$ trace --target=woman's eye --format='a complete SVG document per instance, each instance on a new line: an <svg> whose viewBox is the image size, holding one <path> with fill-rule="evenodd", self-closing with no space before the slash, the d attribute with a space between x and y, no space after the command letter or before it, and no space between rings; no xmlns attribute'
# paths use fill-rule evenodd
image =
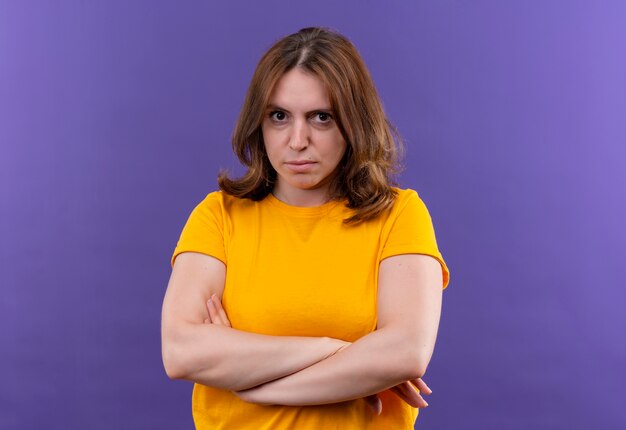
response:
<svg viewBox="0 0 626 430"><path fill-rule="evenodd" d="M274 111L269 114L270 118L275 121L280 122L284 121L286 119L286 115L285 112L279 111Z"/></svg>
<svg viewBox="0 0 626 430"><path fill-rule="evenodd" d="M327 123L331 121L332 120L332 116L328 113L324 112L317 112L316 115L320 123Z"/></svg>

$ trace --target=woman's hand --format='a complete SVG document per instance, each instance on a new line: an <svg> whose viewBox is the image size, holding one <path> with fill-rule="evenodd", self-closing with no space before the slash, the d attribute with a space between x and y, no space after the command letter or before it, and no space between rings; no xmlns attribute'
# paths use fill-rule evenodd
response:
<svg viewBox="0 0 626 430"><path fill-rule="evenodd" d="M412 407L420 408L424 408L428 406L428 404L423 398L421 394L431 394L432 391L421 378L404 382L389 389L391 391ZM380 415L382 412L382 402L376 393L374 394L363 398L376 415Z"/></svg>
<svg viewBox="0 0 626 430"><path fill-rule="evenodd" d="M404 382L389 389L391 391L408 404L417 408L424 408L429 405L420 394L431 394L432 391L420 377L413 380ZM220 300L215 293L210 298L206 303L209 317L203 321L207 324L216 324L231 327L231 324L223 307ZM382 402L376 393L364 398L369 407L379 416L382 411ZM339 352L352 343L339 341L339 347L333 355ZM244 391L239 394L235 393L244 398ZM251 393L255 389L246 390ZM250 401L253 399L246 399Z"/></svg>
<svg viewBox="0 0 626 430"><path fill-rule="evenodd" d="M392 393L393 392L410 405L417 408L424 408L428 406L428 403L423 399L422 394L426 394L427 395L432 394L432 391L420 377L403 383L391 388Z"/></svg>
<svg viewBox="0 0 626 430"><path fill-rule="evenodd" d="M212 294L206 304L208 310L209 318L205 319L203 323L212 324L216 324L231 327L231 324L227 316L225 311L222 306L220 300L216 294Z"/></svg>

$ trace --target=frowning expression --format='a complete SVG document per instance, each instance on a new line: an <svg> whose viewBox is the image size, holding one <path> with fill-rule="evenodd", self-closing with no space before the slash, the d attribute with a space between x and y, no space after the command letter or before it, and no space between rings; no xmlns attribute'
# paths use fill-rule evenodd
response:
<svg viewBox="0 0 626 430"><path fill-rule="evenodd" d="M273 191L276 195L311 198L315 199L327 194L329 184L346 150L346 143L341 134L323 81L314 75L295 67L280 78L271 95L262 125L262 130L265 147L270 162L277 173L277 180Z"/></svg>

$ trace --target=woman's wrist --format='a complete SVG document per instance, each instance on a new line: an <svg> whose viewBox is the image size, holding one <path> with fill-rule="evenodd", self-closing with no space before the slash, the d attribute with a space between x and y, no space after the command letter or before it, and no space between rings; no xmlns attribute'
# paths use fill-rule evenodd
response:
<svg viewBox="0 0 626 430"><path fill-rule="evenodd" d="M342 349L346 348L353 343L338 339L327 337L323 339L325 339L326 348L328 348L328 353L324 359L328 358L336 354L342 350Z"/></svg>

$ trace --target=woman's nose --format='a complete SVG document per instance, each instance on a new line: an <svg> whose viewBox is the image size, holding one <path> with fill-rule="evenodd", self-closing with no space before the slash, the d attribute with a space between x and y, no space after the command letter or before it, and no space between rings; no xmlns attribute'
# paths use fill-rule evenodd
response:
<svg viewBox="0 0 626 430"><path fill-rule="evenodd" d="M306 148L309 144L309 131L306 122L302 121L295 121L289 143L290 148L296 151L300 151Z"/></svg>

